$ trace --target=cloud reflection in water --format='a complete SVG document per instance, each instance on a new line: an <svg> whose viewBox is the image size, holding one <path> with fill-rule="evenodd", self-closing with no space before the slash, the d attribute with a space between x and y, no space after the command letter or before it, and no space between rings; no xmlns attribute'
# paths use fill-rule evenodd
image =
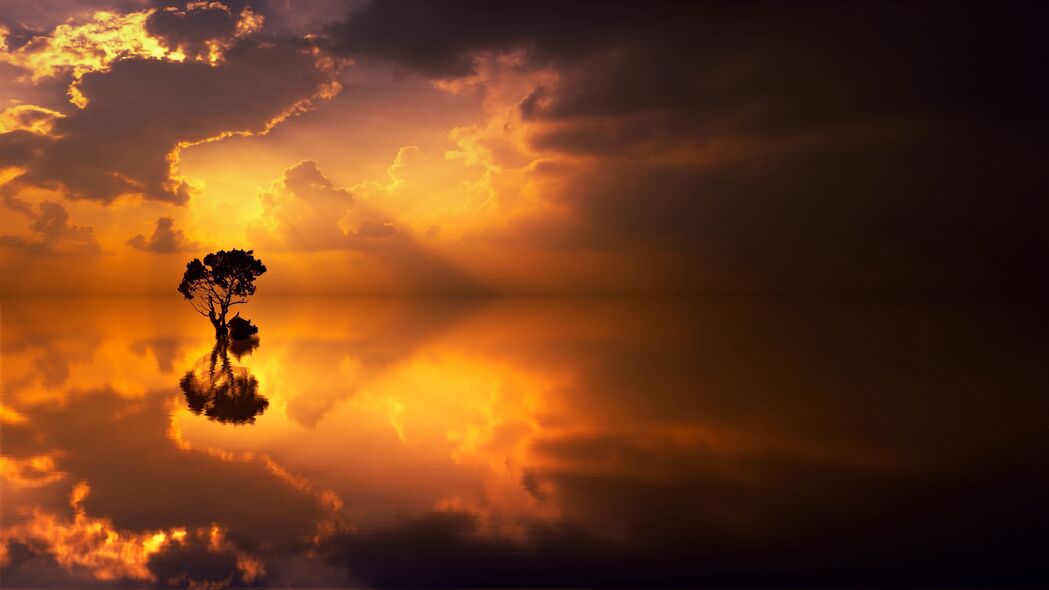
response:
<svg viewBox="0 0 1049 590"><path fill-rule="evenodd" d="M80 313L63 315L67 301L11 302L4 309L3 572L8 585L73 584L110 579L262 584L419 586L496 585L509 579L532 585L839 583L1022 583L1044 576L1034 535L1047 524L1034 500L1049 492L1045 473L1044 322L1031 306L992 303L870 302L836 303L774 300L524 301L440 302L290 299L253 304L252 317L265 327L266 345L239 359L233 382L222 372L235 366L183 307L142 300L83 302ZM88 547L76 563L61 557L62 535L27 534L41 513L66 527L104 522L121 539L167 538L133 568L115 569ZM196 414L176 385L186 367L209 395L211 358L220 389L246 383L246 399L269 401L244 428L208 419L207 399ZM80 481L92 490L70 510L69 495ZM219 551L205 539L212 529L223 532ZM186 531L186 542L173 542L170 531ZM66 317L60 330L49 319Z"/></svg>

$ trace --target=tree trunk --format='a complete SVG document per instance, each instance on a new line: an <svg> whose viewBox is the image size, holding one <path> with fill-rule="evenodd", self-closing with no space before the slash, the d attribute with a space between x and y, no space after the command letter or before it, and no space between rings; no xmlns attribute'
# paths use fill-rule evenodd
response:
<svg viewBox="0 0 1049 590"><path fill-rule="evenodd" d="M224 316L221 318L217 316L213 313L209 313L209 318L215 329L216 333L216 340L223 340L227 337L228 331L224 320Z"/></svg>

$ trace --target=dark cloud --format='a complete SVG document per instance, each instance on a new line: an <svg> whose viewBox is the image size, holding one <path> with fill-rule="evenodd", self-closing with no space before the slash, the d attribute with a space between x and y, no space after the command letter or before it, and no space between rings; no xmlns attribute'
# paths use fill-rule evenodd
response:
<svg viewBox="0 0 1049 590"><path fill-rule="evenodd" d="M104 392L73 401L68 411L75 410L84 417L83 424L74 428L52 415L39 415L45 426L38 432L39 440L63 448L81 450L68 456L63 468L91 483L92 491L84 505L89 514L109 514L118 527L135 531L177 527L209 527L213 523L222 523L232 529L232 535L269 542L294 544L309 537L326 510L317 499L275 476L262 461L225 461L202 452L185 454L158 424L165 424L170 410L167 395L154 395L143 405L133 405L122 417L116 408L123 404L114 392ZM119 474L133 472L140 475L133 483L125 481ZM262 495L257 501L245 502L246 490ZM96 441L92 447L83 447L84 435ZM294 510L298 517L288 520L285 510Z"/></svg>
<svg viewBox="0 0 1049 590"><path fill-rule="evenodd" d="M92 228L74 225L69 222L69 214L61 203L50 201L43 201L35 206L7 194L4 198L4 207L30 218L29 229L32 235L28 237L17 235L0 235L0 244L32 254L88 254L99 253L101 249L94 235Z"/></svg>
<svg viewBox="0 0 1049 590"><path fill-rule="evenodd" d="M517 49L527 50L535 63L574 59L633 30L646 29L652 31L662 23L675 22L664 17L668 12L687 17L693 11L684 3L648 6L643 11L634 5L621 2L513 2L491 3L472 0L463 0L437 5L421 1L408 0L389 2L370 2L353 10L345 22L329 28L336 50L358 57L388 61L435 77L448 78L462 76L475 71L473 58L478 53L488 51L499 52ZM679 21L675 28L682 32L688 25Z"/></svg>
<svg viewBox="0 0 1049 590"><path fill-rule="evenodd" d="M267 30L293 36L299 36L316 31L325 25L342 20L348 7L358 3L353 0L311 0L304 2L297 0L207 0L202 2L190 0L67 0L55 3L32 0L4 0L0 16L0 25L8 29L7 45L9 49L16 49L35 36L45 35L56 26L67 22L88 19L97 11L127 12L151 9L156 10L148 25L151 33L168 39L178 45L181 41L183 48L198 47L206 40L219 38L225 33L232 32L235 19L247 8L265 18Z"/></svg>
<svg viewBox="0 0 1049 590"><path fill-rule="evenodd" d="M364 0L312 0L305 2L294 0L258 0L250 3L253 9L265 16L267 30L285 34L296 35L315 34L330 24L343 20L346 10L356 5L363 4Z"/></svg>
<svg viewBox="0 0 1049 590"><path fill-rule="evenodd" d="M189 61L181 63L148 59L126 59L112 64L110 71L86 73L77 85L89 102L86 107L55 120L51 135L15 131L0 135L0 152L7 162L27 169L25 173L6 183L8 192L27 186L61 190L67 197L108 203L124 194L137 194L144 198L185 204L192 188L175 174L170 156L176 148L228 133L259 133L303 106L332 80L329 73L320 70L307 50L295 43L273 39L263 41L255 37L238 42L224 52L224 60L218 65Z"/></svg>
<svg viewBox="0 0 1049 590"><path fill-rule="evenodd" d="M150 15L146 21L146 29L149 34L159 39L171 50L179 49L189 58L206 57L210 49L209 42L231 38L236 31L240 15L225 4L218 2L196 4L192 3L184 7L168 6L157 10Z"/></svg>
<svg viewBox="0 0 1049 590"><path fill-rule="evenodd" d="M892 292L900 289L927 292L986 292L1040 289L1046 272L1044 206L1036 199L1045 181L1036 176L1038 154L1035 138L1004 137L997 131L983 137L990 144L1001 141L1017 144L1017 150L995 155L954 150L958 143L973 140L973 136L908 131L906 136L857 145L847 134L830 134L801 147L753 154L706 166L689 166L618 159L586 170L561 173L568 185L557 197L575 211L575 219L558 227L541 220L519 226L522 243L542 242L567 248L604 247L676 260L681 270L669 284L708 291L779 292Z"/></svg>
<svg viewBox="0 0 1049 590"><path fill-rule="evenodd" d="M210 547L207 535L194 532L181 542L171 543L162 550L150 557L148 565L150 572L167 586L214 587L226 587L238 577L237 556L233 550L217 551Z"/></svg>
<svg viewBox="0 0 1049 590"><path fill-rule="evenodd" d="M7 547L8 560L4 563L3 572L5 584L11 587L70 587L74 586L95 587L102 587L102 583L85 580L72 574L61 566L52 555L45 551L40 551L24 543L10 542Z"/></svg>
<svg viewBox="0 0 1049 590"><path fill-rule="evenodd" d="M351 12L344 23L329 30L338 49L358 57L381 59L437 77L458 77L474 71L474 58L485 52L525 51L532 66L552 64L573 79L557 93L554 113L561 116L636 113L647 108L676 108L697 117L732 107L740 110L756 102L781 110L777 118L787 119L788 110L812 112L835 110L854 118L874 108L889 111L903 106L954 109L995 108L998 101L1037 110L1047 84L1028 75L1045 59L1039 55L1039 31L1049 17L1045 9L1030 3L1012 3L1007 11L994 3L962 3L947 7L938 3L911 3L907 5L812 3L789 7L777 3L657 2L641 7L627 2L544 2L490 3L466 0L438 5L418 0L371 2Z"/></svg>
<svg viewBox="0 0 1049 590"><path fill-rule="evenodd" d="M1035 306L1008 306L994 303L824 302L809 300L727 299L688 304L676 301L647 302L643 312L616 300L558 311L556 306L512 308L515 323L558 326L533 339L518 335L473 343L490 359L505 357L512 365L553 374L572 365L575 381L556 393L558 402L575 408L589 424L620 425L597 432L558 432L557 422L529 448L538 466L528 470L522 485L559 499L563 520L528 520L522 537L492 536L475 514L425 513L332 537L326 547L330 560L346 567L356 582L381 587L494 587L511 581L522 586L852 587L865 586L1041 585L1049 573L1039 557L1046 547L1038 532L1047 522L1037 504L1048 488L1039 414L1026 416L1031 407L1045 407L1040 394L1043 319ZM699 428L705 443L678 445L652 436L691 424ZM591 321L603 326L600 344L594 341Z"/></svg>
<svg viewBox="0 0 1049 590"><path fill-rule="evenodd" d="M588 165L562 170L568 189L551 197L574 210L580 223L557 229L536 220L532 238L573 244L578 248L617 244L626 252L649 251L643 262L676 269L670 287L739 291L982 291L1045 290L1048 209L1040 195L1049 191L1038 154L1048 123L1049 86L1042 75L1047 54L1042 31L1049 22L1049 10L1037 3L808 3L790 6L777 3L595 3L373 2L350 13L344 23L330 30L338 49L360 58L381 60L440 79L473 74L476 59L487 52L523 51L525 68L554 67L560 80L523 96L518 106L534 147L544 153L590 157Z"/></svg>
<svg viewBox="0 0 1049 590"><path fill-rule="evenodd" d="M147 251L163 253L191 251L200 248L198 244L187 239L183 230L174 230L174 220L169 217L159 217L156 222L156 226L151 236L147 238L140 233L126 241L133 248Z"/></svg>
<svg viewBox="0 0 1049 590"><path fill-rule="evenodd" d="M637 558L571 529L539 527L531 532L532 538L525 543L487 537L480 532L476 517L460 513L433 513L427 515L407 518L391 526L371 531L344 534L329 540L326 547L333 562L346 567L356 582L376 587L416 588L463 587L505 587L509 580L521 587L543 587L556 580L556 584L564 587L595 584L626 585L637 581L637 577L622 577ZM653 576L647 576L648 584L653 584Z"/></svg>
<svg viewBox="0 0 1049 590"><path fill-rule="evenodd" d="M784 465L818 491L798 502L798 496L785 497L764 506L767 512L747 514L764 520L766 538L755 538L726 527L736 509L751 510L756 499L747 486L728 486L685 478L667 483L580 474L561 474L557 483L585 496L595 510L605 510L631 521L639 529L620 542L570 526L534 522L523 540L485 536L474 516L458 513L434 513L408 518L384 528L343 534L330 539L325 547L332 562L347 568L353 581L382 588L500 587L511 581L523 587L723 587L999 584L1037 586L1047 573L1038 565L1037 526L1010 517L1008 508L998 507L988 518L1007 518L1008 523L959 524L936 532L936 522L967 523L976 507L952 494L951 488L918 490L902 487L880 498L862 487L872 480L861 475L831 476L796 465ZM994 490L1013 499L1026 497L1024 478L999 481ZM869 534L879 518L902 523L897 538ZM886 507L856 520L853 511L906 501L909 494L920 494L920 500L897 510ZM964 540L967 532L1002 539L1002 546ZM948 498L932 518L916 504ZM827 524L835 517L847 516L851 527ZM669 512L653 507L673 505L682 511ZM988 489L968 480L979 495Z"/></svg>
<svg viewBox="0 0 1049 590"><path fill-rule="evenodd" d="M325 513L312 496L275 477L260 460L232 460L175 444L170 438L172 390L131 397L65 385L65 403L15 405L28 420L5 426L5 455L22 458L61 448L56 464L70 478L27 497L45 510L68 506L68 480L89 480L92 493L82 502L88 516L110 516L121 531L190 526L189 540L156 555L149 565L162 586L171 578L238 581L231 550L250 552L266 564L262 585L337 587L353 583L379 587L611 586L656 587L1044 586L1047 514L1040 508L1049 487L1044 419L1049 403L1044 390L1047 318L1038 303L996 302L753 298L613 300L488 302L461 325L453 303L353 302L305 306L293 299L259 307L253 315L270 335L296 328L282 360L299 375L321 377L287 406L350 395L405 359L443 350L526 375L569 375L543 394L529 446L521 484L541 503L557 502L557 519L519 517L519 535L493 534L485 513L429 512L430 502L396 519L371 519L390 498L353 484L336 489L357 525L324 536L316 546L298 542ZM106 314L84 313L56 323L68 304L61 301L17 301L4 318L4 352L27 346L49 355L64 355L63 340L112 335L113 317L145 317L144 307L113 306ZM34 554L13 542L4 580L59 580L61 571L40 549ZM104 349L124 349L151 330L171 332L173 323L151 326L135 321ZM206 551L192 532L213 522L227 529L230 547ZM347 359L361 370L354 382L330 378ZM381 483L398 496L404 486L394 477ZM331 565L321 569L305 556L317 554ZM312 454L297 465L309 474ZM451 337L423 346L437 332Z"/></svg>

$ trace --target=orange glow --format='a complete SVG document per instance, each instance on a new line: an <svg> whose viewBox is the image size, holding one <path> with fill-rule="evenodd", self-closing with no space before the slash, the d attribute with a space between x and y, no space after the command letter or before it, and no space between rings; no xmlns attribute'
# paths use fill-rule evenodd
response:
<svg viewBox="0 0 1049 590"><path fill-rule="evenodd" d="M362 0L0 0L0 587L336 588L774 586L1027 586L1049 574L1036 558L1046 474L1045 317L1047 227L1043 142L1049 93L1042 79L1049 2L903 3L582 2Z"/></svg>
<svg viewBox="0 0 1049 590"><path fill-rule="evenodd" d="M53 454L47 454L23 458L16 458L0 456L0 477L8 483L15 486L25 488L32 488L50 485L65 478L66 474L56 469L55 458Z"/></svg>
<svg viewBox="0 0 1049 590"><path fill-rule="evenodd" d="M400 511L448 511L474 514L487 535L522 536L522 519L555 520L566 514L560 488L534 474L567 472L658 481L675 476L672 464L641 464L619 454L558 454L544 450L575 440L627 440L636 453L737 458L770 454L794 457L821 464L851 466L861 457L864 468L893 469L907 464L902 456L843 441L830 444L802 433L757 432L729 423L698 419L642 419L601 404L599 395L581 386L594 377L569 360L546 355L531 359L521 351L543 351L553 337L585 349L600 343L654 340L654 347L670 328L631 308L614 306L582 315L558 307L498 305L482 313L454 308L414 308L412 302L340 301L282 302L278 299L253 303L248 313L266 330L261 348L234 362L257 380L270 405L250 427L231 427L192 413L174 385L211 348L209 327L178 301L90 305L91 313L71 320L48 346L52 354L72 354L67 383L79 384L70 392L56 381L30 380L38 358L32 349L7 357L5 378L16 384L4 401L22 415L49 400L68 400L98 388L111 388L131 400L170 395L169 441L182 452L246 465L259 464L278 481L317 502L324 514L314 527L314 542L344 527L364 527L391 518ZM365 510L344 498L347 489L383 499ZM23 318L48 317L58 308L35 305L18 312ZM92 352L80 350L68 332L92 335ZM149 325L134 318L169 317L172 321ZM58 473L63 464L57 457L43 473ZM419 474L412 486L403 486L403 473ZM163 351L144 342L174 342Z"/></svg>
<svg viewBox="0 0 1049 590"><path fill-rule="evenodd" d="M180 61L186 58L183 54L172 52L145 31L145 23L152 10L122 14L104 11L95 12L91 21L80 24L59 24L50 35L35 38L27 44L13 51L8 51L6 42L7 30L0 30L0 60L25 69L32 80L55 76L66 70L72 71L75 80L88 72L105 70L115 60L135 57Z"/></svg>
<svg viewBox="0 0 1049 590"><path fill-rule="evenodd" d="M165 292L162 277L177 273L186 256L130 250L126 242L132 235L146 233L158 217L171 217L190 242L205 248L226 247L233 243L261 251L282 271L269 278L271 292L322 293L407 293L458 290L576 290L600 280L608 284L642 284L629 276L644 269L625 265L622 253L566 252L528 238L526 245L499 237L512 224L533 219L558 224L570 222L572 213L554 199L564 180L548 172L551 168L586 169L588 163L535 150L528 144L535 123L521 118L518 103L538 88L558 84L558 74L551 70L522 70L520 54L481 57L474 77L428 84L430 93L459 105L468 116L429 118L419 126L383 127L361 143L383 140L389 151L376 151L345 142L342 134L302 119L338 117L325 104L341 92L349 63L313 47L308 50L329 81L275 116L250 128L228 129L206 138L180 141L168 151L168 187L191 187L193 196L187 207L174 212L167 206L124 196L105 209L86 203L64 202L72 221L93 229L102 254L55 260L51 266L36 265L21 253L11 252L3 262L23 279L4 288L27 292ZM350 242L302 251L284 240L261 240L259 230L272 231L275 217L308 220L293 230L301 235L317 236L336 228L346 233L356 230L364 210L372 227L392 227L410 248ZM281 196L282 174L304 159L313 161L335 190L346 191L354 204L313 218L309 199L284 199L279 210L266 210L266 200ZM145 11L124 23L109 13L93 26L127 31L100 38L109 50L75 71L102 71L109 64L153 44L128 40L144 34ZM52 36L9 53L8 59L59 65L73 60L61 53L68 35L94 39L94 28L58 28ZM15 214L4 217L0 234L25 234L28 223ZM241 15L238 36L257 32L261 23L253 13ZM32 203L61 196L41 189L24 189L20 197ZM313 125L306 150L300 133L273 133L287 125ZM353 174L319 160L344 152L339 162L351 161L361 170ZM190 59L156 44L153 59ZM33 131L46 134L48 118L58 113L39 111ZM131 277L117 275L124 266L151 269ZM41 66L38 77L58 69ZM57 281L59 271L71 280ZM9 110L6 121L19 113Z"/></svg>
<svg viewBox="0 0 1049 590"><path fill-rule="evenodd" d="M96 580L112 580L124 578L150 581L154 579L146 566L150 557L172 542L178 542L185 538L186 532L183 528L163 531L132 532L115 530L108 519L88 516L80 505L90 492L89 484L82 481L74 486L70 496L70 504L74 511L73 520L35 509L29 521L3 529L3 542L14 540L28 543L41 542L61 566L70 570L83 568Z"/></svg>
<svg viewBox="0 0 1049 590"><path fill-rule="evenodd" d="M0 529L0 546L6 551L7 543L14 541L22 543L42 545L62 567L73 573L86 572L96 580L135 580L155 582L156 578L148 566L151 557L173 545L186 544L189 533L184 527L152 531L128 531L115 528L108 518L88 516L82 505L91 491L89 484L82 480L72 487L69 503L74 513L72 519L57 514L34 508L29 519L18 524ZM265 565L256 557L235 549L226 537L226 531L216 524L208 529L193 532L195 536L203 536L208 539L208 549L214 553L234 552L242 581L249 583L265 573Z"/></svg>
<svg viewBox="0 0 1049 590"><path fill-rule="evenodd" d="M22 130L41 135L46 135L51 132L53 120L65 116L61 113L51 109L34 105L16 105L0 111L0 134L18 130ZM9 179L0 175L0 184Z"/></svg>
<svg viewBox="0 0 1049 590"><path fill-rule="evenodd" d="M25 422L26 418L21 414L14 410L0 403L0 423L6 423L15 424Z"/></svg>
<svg viewBox="0 0 1049 590"><path fill-rule="evenodd" d="M166 47L161 40L149 34L146 29L146 21L157 9L149 9L122 14L108 11L96 11L89 22L60 24L49 35L34 37L28 44L9 51L6 39L10 32L0 26L0 60L26 70L32 82L68 71L72 71L74 83L70 90L74 103L82 109L86 104L85 100L75 89L75 81L88 72L105 71L114 61L131 58L161 59L179 62L188 59L180 47ZM246 7L238 17L234 39L256 33L263 28L264 18ZM208 40L208 53L191 59L217 64L223 59L223 54L232 44L233 40ZM210 3L192 3L187 8L217 7L222 10L229 10L219 2ZM180 12L176 7L166 7L167 11Z"/></svg>

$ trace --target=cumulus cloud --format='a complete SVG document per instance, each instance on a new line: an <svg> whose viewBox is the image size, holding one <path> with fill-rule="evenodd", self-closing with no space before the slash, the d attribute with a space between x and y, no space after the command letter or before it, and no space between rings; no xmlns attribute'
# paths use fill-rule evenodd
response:
<svg viewBox="0 0 1049 590"><path fill-rule="evenodd" d="M160 253L183 252L199 249L199 244L188 239L185 235L183 230L174 228L174 220L169 217L161 217L156 220L156 226L151 236L147 238L142 234L138 234L126 241L131 248Z"/></svg>
<svg viewBox="0 0 1049 590"><path fill-rule="evenodd" d="M92 254L102 251L91 228L70 224L68 212L62 204L51 201L43 201L35 206L25 201L7 195L4 199L4 207L29 219L30 236L12 235L0 235L0 244L31 254Z"/></svg>
<svg viewBox="0 0 1049 590"><path fill-rule="evenodd" d="M252 225L249 231L265 242L269 242L281 248L296 251L313 251L348 248L360 227L352 228L340 224L340 220L354 207L354 198L347 190L334 187L331 181L321 173L313 161L303 161L284 171L280 179L276 180L269 190L259 195L263 213L258 223Z"/></svg>
<svg viewBox="0 0 1049 590"><path fill-rule="evenodd" d="M348 190L336 187L317 167L314 161L303 161L284 171L282 177L273 183L270 190L260 194L263 216L249 227L249 233L264 242L289 251L350 250L373 252L385 252L415 247L403 231L398 229L390 218L355 199Z"/></svg>
<svg viewBox="0 0 1049 590"><path fill-rule="evenodd" d="M337 187L310 161L303 161L286 170L259 198L263 211L259 218L249 224L246 234L258 247L287 252L312 252L331 251L352 254L371 266L381 267L401 280L419 285L451 287L467 285L468 281L445 261L419 244L407 228L403 227L393 219L354 197L348 190Z"/></svg>

